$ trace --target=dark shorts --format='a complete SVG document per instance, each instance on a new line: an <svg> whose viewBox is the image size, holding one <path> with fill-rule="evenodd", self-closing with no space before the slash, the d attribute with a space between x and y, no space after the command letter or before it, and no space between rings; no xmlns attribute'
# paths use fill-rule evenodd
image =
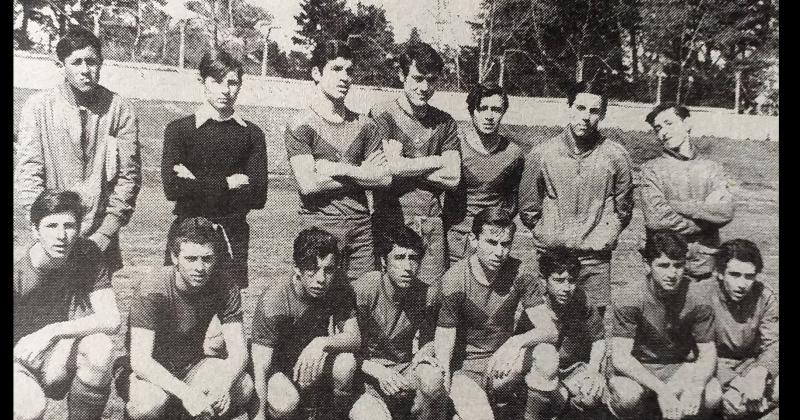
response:
<svg viewBox="0 0 800 420"><path fill-rule="evenodd" d="M223 266L241 289L245 289L249 285L248 266L250 228L245 216L238 216L214 217L208 217L209 220L221 226L219 249L223 251ZM180 224L184 217L177 217L168 231L164 265L172 265L171 252L170 246Z"/></svg>
<svg viewBox="0 0 800 420"><path fill-rule="evenodd" d="M374 253L372 223L369 215L339 216L330 216L318 214L300 214L301 230L307 228L315 226L332 234L338 239L340 248L344 257L341 266L349 281L354 281L366 273L376 269L376 258Z"/></svg>

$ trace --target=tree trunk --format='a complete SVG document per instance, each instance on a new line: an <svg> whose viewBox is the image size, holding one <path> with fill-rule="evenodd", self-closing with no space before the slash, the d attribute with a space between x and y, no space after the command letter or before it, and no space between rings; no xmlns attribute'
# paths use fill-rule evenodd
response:
<svg viewBox="0 0 800 420"><path fill-rule="evenodd" d="M638 64L639 60L638 53L638 43L636 29L632 27L629 31L630 42L630 46L632 54L631 58L632 76L634 80L637 75L638 71Z"/></svg>
<svg viewBox="0 0 800 420"><path fill-rule="evenodd" d="M28 35L28 26L30 18L31 9L28 2L22 1L23 12L21 26L20 31L20 35L18 41L19 48L25 50L29 49L31 45L30 39Z"/></svg>
<svg viewBox="0 0 800 420"><path fill-rule="evenodd" d="M141 40L141 25L142 15L141 4L141 0L137 0L136 3L137 9L135 25L135 36L133 42L131 56L131 61L136 61L138 47Z"/></svg>
<svg viewBox="0 0 800 420"><path fill-rule="evenodd" d="M233 28L234 24L233 23L233 0L227 0L228 12L228 26L229 28Z"/></svg>

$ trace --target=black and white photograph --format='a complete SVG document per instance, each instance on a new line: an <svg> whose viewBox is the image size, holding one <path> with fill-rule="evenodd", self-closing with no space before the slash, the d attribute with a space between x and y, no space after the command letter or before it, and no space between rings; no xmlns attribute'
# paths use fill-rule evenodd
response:
<svg viewBox="0 0 800 420"><path fill-rule="evenodd" d="M779 420L779 0L13 0L13 420Z"/></svg>

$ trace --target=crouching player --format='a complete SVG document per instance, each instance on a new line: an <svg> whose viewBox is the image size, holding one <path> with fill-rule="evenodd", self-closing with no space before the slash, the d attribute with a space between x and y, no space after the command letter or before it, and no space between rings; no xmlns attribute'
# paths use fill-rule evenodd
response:
<svg viewBox="0 0 800 420"><path fill-rule="evenodd" d="M604 371L606 349L603 318L597 307L587 304L585 292L576 288L581 265L578 258L564 250L555 250L541 254L539 265L544 291L542 303L534 307L530 312L533 316L532 323L546 341L533 348L533 366L525 379L529 389L524 420L548 420L570 409L575 409L568 418L576 418L579 412L586 412L602 406L602 400L606 387Z"/></svg>
<svg viewBox="0 0 800 420"><path fill-rule="evenodd" d="M721 396L720 384L713 376L717 359L714 341L714 313L711 303L711 296L698 283L690 282L684 274L688 246L679 234L669 231L656 231L648 234L643 253L649 272L644 282L631 282L622 292L614 308L614 321L612 335L612 360L618 374L609 380L608 407L620 418L651 418L653 414L643 411L653 407L649 403L656 399L663 419L706 418L718 404Z"/></svg>
<svg viewBox="0 0 800 420"><path fill-rule="evenodd" d="M435 408L444 395L443 372L433 357L432 337L435 326L435 302L437 287L424 284L418 277L425 246L422 238L409 227L401 226L384 230L377 244L382 270L367 273L354 283L364 359L361 365L365 383L365 392L356 402L350 414L351 420L378 420L405 419L412 415L419 419L433 419ZM412 357L414 335L419 332L419 351Z"/></svg>
<svg viewBox="0 0 800 420"><path fill-rule="evenodd" d="M542 329L535 328L520 335L514 335L515 312L520 302L530 318L535 319L533 307L539 300L539 285L534 276L521 273L521 260L509 257L515 230L512 214L506 209L489 208L478 212L473 221L471 240L475 253L452 266L441 279L441 303L435 335L435 352L439 365L445 368L445 387L449 392L458 416L462 419L494 419L490 400L509 400L510 394L524 386L524 378L531 365L531 357L536 355L531 349L548 340ZM451 376L451 362L455 373ZM454 353L458 341L458 351Z"/></svg>
<svg viewBox="0 0 800 420"><path fill-rule="evenodd" d="M14 265L13 298L14 345L13 352L13 410L15 420L43 419L48 398L61 399L68 392L69 419L100 419L109 395L112 365L112 341L109 335L114 333L120 325L120 317L108 270L100 249L90 241L79 237L80 225L84 212L79 194L72 192L56 192L45 190L34 201L30 210L30 219L35 241Z"/></svg>
<svg viewBox="0 0 800 420"><path fill-rule="evenodd" d="M735 239L721 244L716 257L716 282L700 282L712 289L712 300L715 316L717 352L719 356L717 366L717 376L723 388L722 408L725 418L742 418L763 413L778 405L778 370L779 328L778 295L756 278L763 268L761 253L753 242L742 239Z"/></svg>
<svg viewBox="0 0 800 420"><path fill-rule="evenodd" d="M256 308L252 330L252 355L256 391L259 398L258 419L282 419L293 418L304 408L313 408L315 398L325 398L332 390L333 398L324 418L338 419L348 412L352 403L352 378L356 369L354 354L362 344L356 316L354 299L350 285L338 280L340 251L338 240L331 234L314 226L300 232L293 243L294 274L277 281L265 289Z"/></svg>
<svg viewBox="0 0 800 420"><path fill-rule="evenodd" d="M218 228L207 219L200 217L190 217L181 221L172 240L171 247L173 266L162 267L159 273L143 280L132 304L129 317L129 344L132 373L129 378L126 409L131 419L179 418L186 415L219 418L234 418L249 409L253 388L252 379L246 372L247 350L243 329L240 291L235 280L219 266L223 242ZM215 315L219 317L228 358L205 356L204 341L209 324Z"/></svg>

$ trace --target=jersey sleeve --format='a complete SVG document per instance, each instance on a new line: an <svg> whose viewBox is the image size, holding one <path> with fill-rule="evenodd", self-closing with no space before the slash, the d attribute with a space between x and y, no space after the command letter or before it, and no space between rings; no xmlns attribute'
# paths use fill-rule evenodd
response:
<svg viewBox="0 0 800 420"><path fill-rule="evenodd" d="M104 257L94 243L87 242L89 246L83 262L81 264L88 268L88 273L87 280L91 282L90 290L92 292L105 289L112 288L111 275L109 271Z"/></svg>
<svg viewBox="0 0 800 420"><path fill-rule="evenodd" d="M335 302L332 313L335 325L340 328L344 325L344 323L351 319L357 318L357 309L356 296L353 287L349 284L342 284L337 287Z"/></svg>
<svg viewBox="0 0 800 420"><path fill-rule="evenodd" d="M287 153L287 158L291 158L300 155L313 155L314 130L307 125L301 125L294 127L293 124L288 124L285 130L284 137Z"/></svg>
<svg viewBox="0 0 800 420"><path fill-rule="evenodd" d="M434 337L441 305L441 278L434 281L427 287L425 299L425 312L423 322L420 327L419 346L421 347L434 339Z"/></svg>
<svg viewBox="0 0 800 420"><path fill-rule="evenodd" d="M379 132L377 123L373 118L361 117L368 119L360 131L357 139L361 144L363 152L362 161L368 156L374 152L382 148L382 141Z"/></svg>
<svg viewBox="0 0 800 420"><path fill-rule="evenodd" d="M641 319L641 307L636 305L618 305L613 308L614 315L613 319L612 336L615 337L635 339L637 329Z"/></svg>
<svg viewBox="0 0 800 420"><path fill-rule="evenodd" d="M708 304L698 304L693 311L693 316L692 335L696 343L704 343L713 342L715 339L714 315L713 308Z"/></svg>
<svg viewBox="0 0 800 420"><path fill-rule="evenodd" d="M441 140L440 151L442 153L449 151L456 151L460 152L460 140L458 135L457 124L455 120L451 116L447 115L447 119L443 127L443 136Z"/></svg>
<svg viewBox="0 0 800 420"><path fill-rule="evenodd" d="M283 326L291 322L291 317L285 310L285 306L280 297L281 295L280 291L275 288L267 288L263 293L256 307L252 327L252 342L267 347L275 347L286 338L280 336L280 332L284 330Z"/></svg>
<svg viewBox="0 0 800 420"><path fill-rule="evenodd" d="M544 303L544 297L541 285L536 276L526 273L520 276L519 284L523 287L521 298L521 301L523 309L532 308L543 303Z"/></svg>
<svg viewBox="0 0 800 420"><path fill-rule="evenodd" d="M586 328L588 335L592 342L596 342L605 338L605 329L603 316L596 306L589 305L587 309Z"/></svg>
<svg viewBox="0 0 800 420"><path fill-rule="evenodd" d="M156 331L158 320L162 313L169 303L166 295L163 291L157 290L146 285L141 285L140 289L132 301L129 313L129 323L132 328L142 328L152 331Z"/></svg>
<svg viewBox="0 0 800 420"><path fill-rule="evenodd" d="M239 323L243 322L243 314L241 306L241 292L238 286L234 285L232 281L228 281L222 297L226 301L224 306L218 315L222 324L229 323Z"/></svg>

